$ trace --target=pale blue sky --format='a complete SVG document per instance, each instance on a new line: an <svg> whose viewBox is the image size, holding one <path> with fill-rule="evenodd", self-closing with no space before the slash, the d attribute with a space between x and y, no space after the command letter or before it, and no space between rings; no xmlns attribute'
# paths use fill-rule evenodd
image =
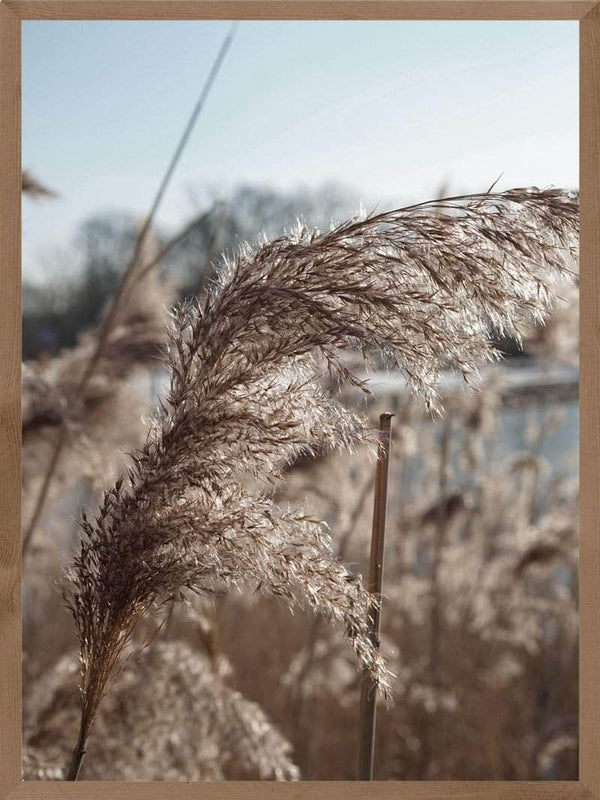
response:
<svg viewBox="0 0 600 800"><path fill-rule="evenodd" d="M158 221L175 228L193 209L192 191L200 198L210 188L223 191L241 182L265 183L284 188L336 180L355 187L366 203L384 206L431 195L444 179L456 190L483 191L502 172L501 189L519 184L578 186L578 30L575 22L243 22L167 196ZM23 22L23 165L62 196L54 203L24 203L23 273L33 278L43 267L42 254L67 243L79 222L92 213L116 208L143 215L230 23L223 22Z"/></svg>

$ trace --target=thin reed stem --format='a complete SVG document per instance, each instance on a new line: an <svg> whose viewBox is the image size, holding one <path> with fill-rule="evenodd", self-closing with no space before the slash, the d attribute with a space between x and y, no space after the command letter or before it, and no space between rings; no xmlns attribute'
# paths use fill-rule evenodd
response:
<svg viewBox="0 0 600 800"><path fill-rule="evenodd" d="M73 751L72 758L68 770L66 778L67 781L77 781L86 751L85 749L86 737L81 728L76 745Z"/></svg>
<svg viewBox="0 0 600 800"><path fill-rule="evenodd" d="M138 283L153 269L160 264L173 248L179 244L190 234L192 230L212 216L219 204L215 203L210 209L196 216L188 223L176 234L168 240L154 258L153 258L135 273L134 283Z"/></svg>
<svg viewBox="0 0 600 800"><path fill-rule="evenodd" d="M383 579L384 547L387 507L387 493L391 440L391 420L394 415L386 412L380 415L379 442L374 498L374 503L370 559L367 589L375 599L371 604L369 618L370 638L375 650L380 650L381 595ZM374 747L375 741L377 686L371 674L363 670L361 686L359 734L360 740L358 771L359 780L368 781L373 780Z"/></svg>
<svg viewBox="0 0 600 800"><path fill-rule="evenodd" d="M222 64L232 43L236 27L236 22L231 27L220 48L205 82L197 102L165 172L148 213L137 237L132 257L128 263L104 321L100 329L97 344L84 370L76 391L76 397L80 398L83 392L96 370L105 350L110 334L113 329L124 297L132 276L135 271L152 224L190 136L213 86ZM35 503L33 512L23 537L22 548L22 559L26 556L32 539L44 509L50 487L67 439L67 422L63 421L55 443L41 487Z"/></svg>
<svg viewBox="0 0 600 800"><path fill-rule="evenodd" d="M203 267L199 276L193 293L198 296L203 289L206 279L206 275L208 272L217 252L221 236L224 221L225 211L225 203L215 204L216 213L212 228L211 236L205 258Z"/></svg>

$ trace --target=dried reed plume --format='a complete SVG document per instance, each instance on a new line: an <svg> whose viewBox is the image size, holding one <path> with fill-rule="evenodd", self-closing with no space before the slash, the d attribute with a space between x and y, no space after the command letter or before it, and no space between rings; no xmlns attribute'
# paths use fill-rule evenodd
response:
<svg viewBox="0 0 600 800"><path fill-rule="evenodd" d="M24 365L22 434L25 442L43 429L66 423L72 428L80 427L87 414L96 409L129 378L137 367L154 366L164 346L165 337L164 330L167 319L166 305L170 304L174 289L154 271L149 271L124 300L106 343L104 361L85 387L81 397L78 392L78 385L97 344L98 330L88 331L81 335L76 346L64 349L55 357Z"/></svg>
<svg viewBox="0 0 600 800"><path fill-rule="evenodd" d="M104 488L117 478L126 461L115 459L115 452L140 446L144 439L144 427L141 421L143 410L140 397L131 384L131 380L141 368L155 366L165 343L165 327L168 317L165 304L170 305L173 287L154 270L146 271L123 300L105 344L105 355L83 387L82 378L98 345L99 332L94 330L83 333L75 347L63 349L55 358L44 358L23 365L22 426L24 517L29 520L48 474L43 468L50 458L58 433L63 432L62 459L54 468L52 485L45 488L47 496L55 501L64 495L78 478L85 477L97 488ZM24 531L23 552L27 552L35 529L30 526ZM147 259L153 255L152 242L146 242Z"/></svg>
<svg viewBox="0 0 600 800"><path fill-rule="evenodd" d="M220 672L213 671L208 658L185 642L176 640L157 644L146 650L138 661L129 661L100 712L93 733L94 758L86 762L84 776L88 780L136 780L142 774L149 780L219 780L226 779L297 780L299 773L290 756L291 746L272 724L258 705L228 686L223 674L229 667L224 663ZM39 679L33 689L34 713L26 716L24 773L26 779L64 780L64 774L59 765L66 760L78 722L78 699L73 680L77 670L76 654L70 653Z"/></svg>
<svg viewBox="0 0 600 800"><path fill-rule="evenodd" d="M368 388L344 366L339 351L352 347L381 352L389 365L401 369L428 407L436 408L436 388L442 368L455 367L470 381L478 362L492 358L491 330L516 336L531 319L542 320L552 298L552 283L566 272L577 247L578 197L558 190L518 189L435 201L347 222L323 234L300 226L296 232L252 249L245 245L226 263L218 284L203 302L185 306L175 315L167 357L172 387L142 449L133 455L128 477L106 492L95 521L83 515L81 547L69 573L63 594L74 618L81 648L83 719L68 778L76 779L89 731L113 673L138 622L153 607L189 591L217 591L247 584L292 603L302 602L344 628L362 664L385 692L389 673L368 638L369 593L333 555L323 525L301 511L277 507L270 494L287 464L300 455L371 439L367 423L341 406L319 381L325 368L338 379Z"/></svg>

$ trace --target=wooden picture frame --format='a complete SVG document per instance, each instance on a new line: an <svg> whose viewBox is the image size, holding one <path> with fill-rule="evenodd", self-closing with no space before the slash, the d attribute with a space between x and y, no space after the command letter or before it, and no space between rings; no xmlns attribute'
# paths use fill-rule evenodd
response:
<svg viewBox="0 0 600 800"><path fill-rule="evenodd" d="M600 798L600 515L600 237L600 0L1 0L0 5L0 514L2 533L0 537L0 800L47 800L67 798L130 800L183 800L189 798L248 800L252 798L378 798L467 798L471 800ZM271 783L53 782L21 782L20 454L20 209L21 187L20 136L20 32L22 19L59 20L124 20L259 19L580 20L580 72L581 311L580 582L580 737L579 780L571 782L479 782Z"/></svg>

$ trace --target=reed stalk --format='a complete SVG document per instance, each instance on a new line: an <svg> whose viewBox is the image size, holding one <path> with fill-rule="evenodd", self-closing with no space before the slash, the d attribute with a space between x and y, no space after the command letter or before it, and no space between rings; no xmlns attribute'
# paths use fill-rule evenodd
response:
<svg viewBox="0 0 600 800"><path fill-rule="evenodd" d="M235 22L231 27L219 50L190 117L161 181L149 211L142 225L136 240L132 256L125 269L120 283L99 332L97 344L84 370L75 395L80 399L104 354L109 338L118 318L118 313L137 267L154 219L192 132L209 95L223 62L232 43L236 27ZM23 535L22 548L22 559L26 556L32 539L45 507L49 490L67 439L68 428L65 420L59 430L30 520ZM155 259L152 266L159 262Z"/></svg>
<svg viewBox="0 0 600 800"><path fill-rule="evenodd" d="M367 589L374 599L371 604L369 618L369 636L375 650L380 651L381 599L384 559L384 547L387 507L387 494L391 440L391 421L393 414L386 412L380 415L379 444L376 472L369 571ZM360 739L359 746L358 778L363 781L373 781L374 749L376 725L377 686L369 672L363 669L361 685L359 735Z"/></svg>
<svg viewBox="0 0 600 800"><path fill-rule="evenodd" d="M67 781L74 781L78 780L79 773L80 771L85 753L85 736L81 730L78 739L78 740L73 751L72 758L68 770L66 778Z"/></svg>

